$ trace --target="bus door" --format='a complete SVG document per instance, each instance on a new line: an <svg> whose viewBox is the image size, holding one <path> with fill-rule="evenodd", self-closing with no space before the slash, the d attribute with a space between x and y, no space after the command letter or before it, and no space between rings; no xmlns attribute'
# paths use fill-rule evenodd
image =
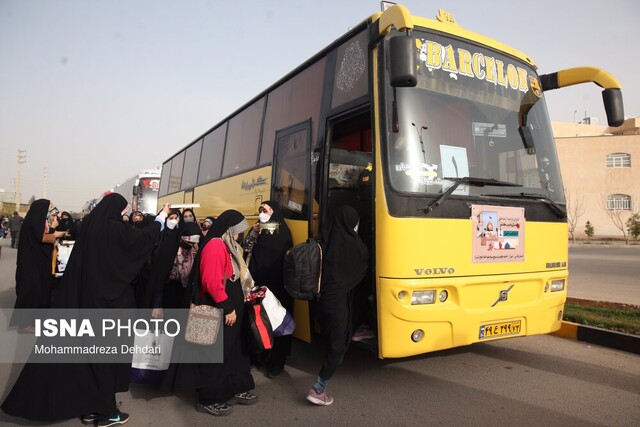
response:
<svg viewBox="0 0 640 427"><path fill-rule="evenodd" d="M277 203L292 234L294 245L304 241L312 234L311 174L311 120L277 131L275 140L271 184L271 201ZM307 342L311 341L309 307L307 301L294 300L294 318L297 325L293 336Z"/></svg>
<svg viewBox="0 0 640 427"><path fill-rule="evenodd" d="M374 261L374 228L373 205L374 183L371 122L371 113L368 107L330 119L327 126L328 158L325 209L321 209L321 217L325 220L332 216L339 206L349 205L356 209L360 218L357 232L369 250L370 267L367 276L356 288L353 307L353 325L356 329L364 324L375 329L375 312L370 305L375 302L373 277Z"/></svg>
<svg viewBox="0 0 640 427"><path fill-rule="evenodd" d="M322 214L323 219L329 218L335 211L339 207L346 204L353 206L358 212L361 218L369 218L369 222L372 215L372 162L371 119L369 109L354 114L342 115L338 118L329 121L327 138L328 144L327 193L326 208Z"/></svg>

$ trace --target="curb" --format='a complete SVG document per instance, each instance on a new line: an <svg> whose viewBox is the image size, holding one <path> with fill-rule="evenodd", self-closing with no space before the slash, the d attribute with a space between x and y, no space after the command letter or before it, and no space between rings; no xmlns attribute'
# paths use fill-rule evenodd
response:
<svg viewBox="0 0 640 427"><path fill-rule="evenodd" d="M633 335L610 331L600 328L582 325L570 322L562 321L560 329L551 335L560 337L595 344L640 355L640 336Z"/></svg>

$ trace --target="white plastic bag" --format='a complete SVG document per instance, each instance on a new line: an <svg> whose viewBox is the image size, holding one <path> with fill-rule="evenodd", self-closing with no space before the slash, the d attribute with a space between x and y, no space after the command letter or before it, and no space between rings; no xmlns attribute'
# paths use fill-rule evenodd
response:
<svg viewBox="0 0 640 427"><path fill-rule="evenodd" d="M275 336L291 335L295 328L295 323L292 316L282 305L275 295L267 288L262 304L269 318Z"/></svg>

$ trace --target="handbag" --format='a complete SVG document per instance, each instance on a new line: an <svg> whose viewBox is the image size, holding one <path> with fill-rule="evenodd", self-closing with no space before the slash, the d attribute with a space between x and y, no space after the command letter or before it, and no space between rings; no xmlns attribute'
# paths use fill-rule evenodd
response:
<svg viewBox="0 0 640 427"><path fill-rule="evenodd" d="M246 313L247 319L246 326L249 330L250 346L255 351L270 350L273 346L273 329L267 313L262 303L266 293L266 287L255 287L248 294L246 304Z"/></svg>
<svg viewBox="0 0 640 427"><path fill-rule="evenodd" d="M199 305L191 303L187 321L184 339L189 343L201 345L212 345L216 342L223 320L223 309L204 304Z"/></svg>

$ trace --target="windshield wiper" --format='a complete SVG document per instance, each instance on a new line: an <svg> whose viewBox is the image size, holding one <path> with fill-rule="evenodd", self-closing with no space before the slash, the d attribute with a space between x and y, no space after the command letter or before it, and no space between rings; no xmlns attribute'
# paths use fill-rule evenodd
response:
<svg viewBox="0 0 640 427"><path fill-rule="evenodd" d="M443 180L453 181L455 183L450 187L435 200L425 208L419 208L427 213L431 212L436 207L441 205L443 201L449 197L457 188L461 184L465 184L478 187L491 186L523 187L522 185L504 181L500 181L493 178L486 179L488 178L464 177L462 178L446 177Z"/></svg>
<svg viewBox="0 0 640 427"><path fill-rule="evenodd" d="M518 198L532 199L537 200L541 200L545 202L551 209L555 213L561 218L567 218L567 211L562 207L546 195L538 193L519 193L517 194L482 194L482 196L491 197Z"/></svg>

